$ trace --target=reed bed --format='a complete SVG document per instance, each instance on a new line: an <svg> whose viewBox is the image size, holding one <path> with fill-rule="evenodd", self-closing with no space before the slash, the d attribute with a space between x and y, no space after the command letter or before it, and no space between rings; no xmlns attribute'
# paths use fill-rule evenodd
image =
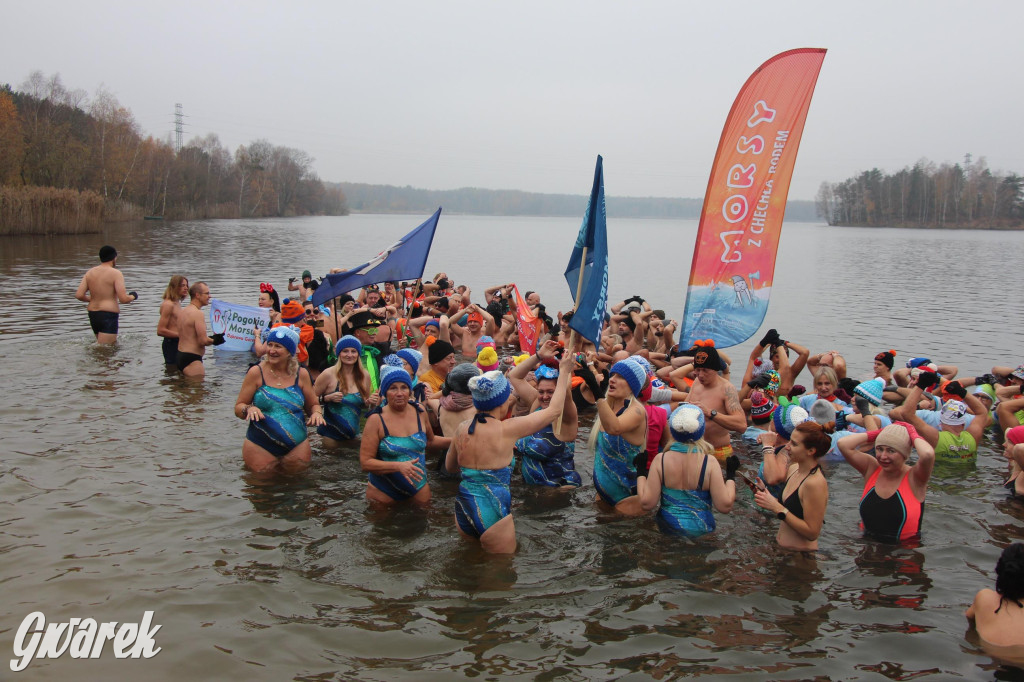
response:
<svg viewBox="0 0 1024 682"><path fill-rule="evenodd" d="M0 235L51 234L80 234L100 232L103 224L105 203L103 197L94 192L35 186L0 186Z"/></svg>

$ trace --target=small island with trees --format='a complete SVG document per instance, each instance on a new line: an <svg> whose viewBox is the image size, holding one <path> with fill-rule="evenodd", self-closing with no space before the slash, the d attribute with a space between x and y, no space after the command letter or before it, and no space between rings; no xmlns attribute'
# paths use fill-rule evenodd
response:
<svg viewBox="0 0 1024 682"><path fill-rule="evenodd" d="M967 154L963 163L938 165L923 159L890 175L876 168L839 183L822 183L815 199L817 214L831 225L846 226L980 229L1024 229L1024 178L1014 173L1005 174L991 171L983 157L975 161Z"/></svg>

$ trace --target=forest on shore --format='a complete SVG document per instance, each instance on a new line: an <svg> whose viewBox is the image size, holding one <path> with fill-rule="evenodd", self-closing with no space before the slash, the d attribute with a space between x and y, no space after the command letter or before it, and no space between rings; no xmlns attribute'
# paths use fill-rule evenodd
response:
<svg viewBox="0 0 1024 682"><path fill-rule="evenodd" d="M518 216L583 217L590 195L549 194L524 192L515 190L494 190L475 188L464 188L452 190L429 190L395 186L352 183L339 183L339 187L345 196L351 211L361 213L431 213L439 206L443 206L446 213L478 215ZM623 197L607 196L606 201L607 216L611 218L644 218L699 219L703 204L703 199L644 197ZM790 200L787 204L786 221L819 221L813 201Z"/></svg>
<svg viewBox="0 0 1024 682"><path fill-rule="evenodd" d="M174 144L143 134L131 111L101 87L91 98L85 91L64 87L59 75L46 76L37 70L16 90L8 84L0 84L0 233L92 231L104 221L159 215L171 219L231 218L328 214L348 214L344 196L337 187L326 187L313 170L313 157L301 150L274 145L265 139L239 146L233 153L224 147L215 133L195 138L176 149Z"/></svg>
<svg viewBox="0 0 1024 682"><path fill-rule="evenodd" d="M818 215L831 225L932 228L1024 229L1024 177L1013 173L1003 174L989 169L983 156L974 162L968 154L963 163L937 165L925 159L894 173L887 173L875 168L838 183L822 183L815 200Z"/></svg>

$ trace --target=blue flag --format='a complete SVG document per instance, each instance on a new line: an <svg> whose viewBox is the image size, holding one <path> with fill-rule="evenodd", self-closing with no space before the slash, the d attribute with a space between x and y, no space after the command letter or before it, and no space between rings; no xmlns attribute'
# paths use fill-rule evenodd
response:
<svg viewBox="0 0 1024 682"><path fill-rule="evenodd" d="M415 279L422 277L436 227L442 209L440 208L426 221L383 251L369 262L342 273L328 274L311 298L314 305L320 305L328 300L362 287L383 282Z"/></svg>
<svg viewBox="0 0 1024 682"><path fill-rule="evenodd" d="M607 305L608 268L607 232L602 158L599 154L596 165L593 186L588 205L565 275L576 305L569 327L596 345L600 345L600 337Z"/></svg>

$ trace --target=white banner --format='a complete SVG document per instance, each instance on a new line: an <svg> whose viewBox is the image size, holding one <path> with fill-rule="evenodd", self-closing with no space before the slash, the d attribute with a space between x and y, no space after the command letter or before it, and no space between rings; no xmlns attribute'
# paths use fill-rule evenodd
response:
<svg viewBox="0 0 1024 682"><path fill-rule="evenodd" d="M223 333L227 342L215 348L220 351L251 351L255 339L254 327L262 329L269 327L269 309L243 305L239 305L216 299L212 299L210 317L211 324L210 335L217 333Z"/></svg>

